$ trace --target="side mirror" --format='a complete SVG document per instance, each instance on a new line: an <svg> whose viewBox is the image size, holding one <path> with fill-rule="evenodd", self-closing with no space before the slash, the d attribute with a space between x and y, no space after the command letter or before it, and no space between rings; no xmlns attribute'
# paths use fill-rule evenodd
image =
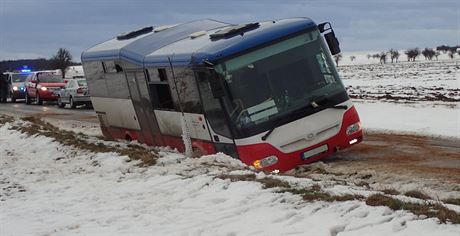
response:
<svg viewBox="0 0 460 236"><path fill-rule="evenodd" d="M341 52L339 45L338 39L336 37L333 31L324 35L325 38L332 55L335 55Z"/></svg>
<svg viewBox="0 0 460 236"><path fill-rule="evenodd" d="M221 78L216 75L211 77L210 76L209 82L212 94L214 98L220 98L226 95L225 94L224 88L222 84Z"/></svg>
<svg viewBox="0 0 460 236"><path fill-rule="evenodd" d="M331 25L329 22L325 22L318 25L318 30L322 33L328 30L330 30L330 32L325 34L324 36L332 55L335 55L341 52L338 39L336 37Z"/></svg>

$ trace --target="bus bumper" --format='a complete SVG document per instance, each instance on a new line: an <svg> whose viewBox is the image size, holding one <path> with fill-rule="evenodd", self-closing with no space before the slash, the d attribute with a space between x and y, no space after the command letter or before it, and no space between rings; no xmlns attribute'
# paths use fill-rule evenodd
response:
<svg viewBox="0 0 460 236"><path fill-rule="evenodd" d="M290 170L300 165L311 163L331 155L335 152L359 143L363 140L363 131L360 126L360 120L355 108L353 107L344 113L341 129L337 134L328 139L309 147L289 153L284 153L268 143L264 143L247 145L237 146L238 153L242 162L248 165L254 166L258 169L262 169L268 171L272 171L277 170L283 172ZM354 124L356 124L360 127L355 131L347 134L347 128ZM273 164L265 166L259 164L269 157Z"/></svg>

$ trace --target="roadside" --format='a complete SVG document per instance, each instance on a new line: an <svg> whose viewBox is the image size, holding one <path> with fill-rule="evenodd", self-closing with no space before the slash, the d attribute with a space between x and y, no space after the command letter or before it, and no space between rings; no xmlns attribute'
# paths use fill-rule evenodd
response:
<svg viewBox="0 0 460 236"><path fill-rule="evenodd" d="M106 141L80 133L59 130L51 124L30 116L20 119L2 115L0 122L0 152L5 153L0 164L0 221L2 225L0 232L5 235L25 235L29 234L52 235L70 235L95 234L102 235L125 234L147 235L152 232L162 235L241 235L284 235L302 235L309 234L330 236L341 235L456 235L459 229L460 217L460 207L458 202L447 203L434 199L429 199L416 192L398 194L393 192L372 190L365 186L343 181L313 178L306 176L275 175L254 171L236 160L222 154L211 155L198 158L187 158L169 149L144 147L136 143ZM136 158L138 154L148 154L153 156L153 161ZM298 169L297 174L307 173Z"/></svg>

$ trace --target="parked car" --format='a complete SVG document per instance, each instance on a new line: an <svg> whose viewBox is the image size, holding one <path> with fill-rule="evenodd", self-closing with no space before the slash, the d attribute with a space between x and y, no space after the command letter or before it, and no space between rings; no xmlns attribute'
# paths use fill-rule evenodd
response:
<svg viewBox="0 0 460 236"><path fill-rule="evenodd" d="M31 104L32 100L35 100L37 104L41 105L45 101L57 101L58 97L57 97L55 92L65 87L66 85L60 74L55 71L39 71L37 72L32 72L27 78L25 83L26 87L26 95L25 93L26 104Z"/></svg>
<svg viewBox="0 0 460 236"><path fill-rule="evenodd" d="M76 108L79 105L85 105L88 107L92 106L92 105L87 84L86 79L70 79L64 88L58 91L57 95L58 97L58 106L62 108L68 103L72 109Z"/></svg>
<svg viewBox="0 0 460 236"><path fill-rule="evenodd" d="M15 103L17 99L24 99L25 97L25 90L26 92L25 86L25 82L29 73L21 73L7 72L3 74L5 74L7 78L7 80L9 84L8 92L8 96L11 98L11 102Z"/></svg>

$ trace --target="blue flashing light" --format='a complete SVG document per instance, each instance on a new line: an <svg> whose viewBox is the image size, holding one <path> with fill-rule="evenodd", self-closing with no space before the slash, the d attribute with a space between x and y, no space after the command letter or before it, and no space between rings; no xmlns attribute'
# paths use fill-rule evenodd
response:
<svg viewBox="0 0 460 236"><path fill-rule="evenodd" d="M32 71L29 69L21 69L21 72L24 73L29 73Z"/></svg>

